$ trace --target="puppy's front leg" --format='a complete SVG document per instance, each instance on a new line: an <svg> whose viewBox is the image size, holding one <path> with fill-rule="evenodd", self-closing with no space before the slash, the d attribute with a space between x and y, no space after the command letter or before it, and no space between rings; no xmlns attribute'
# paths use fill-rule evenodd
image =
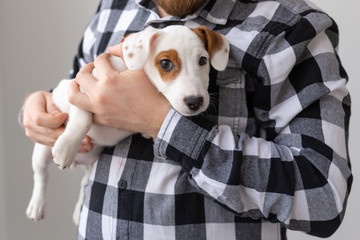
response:
<svg viewBox="0 0 360 240"><path fill-rule="evenodd" d="M51 148L47 146L40 144L36 143L34 149L32 159L32 165L34 173L34 184L32 196L26 211L26 215L31 219L37 221L44 218L44 214L46 203L46 190L48 179L48 166L51 161L52 157L51 152Z"/></svg>
<svg viewBox="0 0 360 240"><path fill-rule="evenodd" d="M64 169L70 166L74 160L75 156L78 152L81 143L84 138L88 132L92 124L92 113L83 110L73 105L70 105L69 118L65 130L61 136L57 140L52 150L53 159L60 169Z"/></svg>

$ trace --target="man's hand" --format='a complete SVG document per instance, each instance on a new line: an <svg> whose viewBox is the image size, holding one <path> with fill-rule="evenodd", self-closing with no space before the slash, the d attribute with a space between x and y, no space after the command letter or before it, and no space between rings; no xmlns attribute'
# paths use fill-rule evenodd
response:
<svg viewBox="0 0 360 240"><path fill-rule="evenodd" d="M97 123L128 131L146 133L155 139L167 114L170 109L170 105L163 95L154 87L147 77L143 70L135 71L127 70L123 72L117 72L111 65L108 59L110 54L103 54L95 60L94 64L89 64L83 67L77 75L76 80L70 88L69 97L69 101L73 104L81 108L94 113L94 118ZM114 48L110 48L109 52L121 57L121 44ZM99 77L98 81L90 74L95 66ZM80 86L83 92L78 91Z"/></svg>
<svg viewBox="0 0 360 240"><path fill-rule="evenodd" d="M39 91L29 95L26 99L24 104L23 109L22 121L25 128L26 136L35 141L44 145L53 146L58 137L63 133L64 129L63 125L67 119L68 115L59 111L59 109L55 106L53 102L51 93L43 91ZM92 146L90 138L86 137L83 141L80 148L80 152L85 152L91 150Z"/></svg>

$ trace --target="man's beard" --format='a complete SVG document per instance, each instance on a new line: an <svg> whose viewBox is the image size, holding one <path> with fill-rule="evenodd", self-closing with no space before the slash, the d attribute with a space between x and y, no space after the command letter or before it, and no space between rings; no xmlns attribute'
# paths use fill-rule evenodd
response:
<svg viewBox="0 0 360 240"><path fill-rule="evenodd" d="M206 0L152 0L167 13L173 16L185 16L193 13L197 10L203 5Z"/></svg>

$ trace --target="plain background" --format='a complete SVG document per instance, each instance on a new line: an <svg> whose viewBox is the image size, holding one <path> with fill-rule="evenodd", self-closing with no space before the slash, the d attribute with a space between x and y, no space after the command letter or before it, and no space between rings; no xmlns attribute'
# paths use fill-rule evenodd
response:
<svg viewBox="0 0 360 240"><path fill-rule="evenodd" d="M78 196L80 181L83 174L81 169L61 172L52 164L50 168L50 178L48 192L48 204L45 220L37 223L32 222L25 217L25 210L31 195L33 183L30 157L32 152L33 143L25 137L24 132L17 124L17 114L26 95L37 90L45 90L55 86L60 79L67 77L72 64L72 60L83 32L86 26L97 7L99 1L91 0L68 0L56 1L50 0L10 1L0 0L0 7L0 183L0 240L36 239L41 240L76 239L76 229L72 223L72 212ZM360 2L354 1L314 0L314 2L329 13L338 23L341 35L340 48L340 57L350 77L348 87L352 95L353 104L350 131L350 151L355 179L344 222L339 229L330 239L335 240L353 240L358 239L358 219L360 212L360 190L359 186L360 164L357 158L360 154L360 149L355 135L359 134L360 109L357 105L360 101L360 84L358 80L358 76L360 49L359 45L360 33L359 21L356 17L360 8ZM289 240L304 240L317 239L300 233L288 232Z"/></svg>

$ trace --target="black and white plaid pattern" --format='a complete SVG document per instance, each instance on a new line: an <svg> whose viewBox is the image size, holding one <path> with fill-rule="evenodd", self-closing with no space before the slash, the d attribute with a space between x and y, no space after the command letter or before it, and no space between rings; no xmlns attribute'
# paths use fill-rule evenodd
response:
<svg viewBox="0 0 360 240"><path fill-rule="evenodd" d="M78 235L78 239L227 239L246 239L250 240L267 239L286 239L286 229L292 229L323 237L332 234L342 221L352 181L351 169L347 148L350 107L350 97L345 87L347 76L337 56L338 30L332 19L317 9L309 1L299 0L254 1L236 0L210 0L196 13L183 19L173 17L162 19L158 18L152 0L129 1L103 0L95 16L86 30L74 64L74 74L86 63L91 62L109 46L119 43L124 35L142 30L147 24L159 28L174 24L180 24L192 27L204 25L225 35L231 44L230 62L226 71L222 72L211 71L211 105L205 114L187 119L172 109L168 114L155 143L137 134L104 151L94 168L89 183L86 188L86 197L82 209Z"/></svg>

